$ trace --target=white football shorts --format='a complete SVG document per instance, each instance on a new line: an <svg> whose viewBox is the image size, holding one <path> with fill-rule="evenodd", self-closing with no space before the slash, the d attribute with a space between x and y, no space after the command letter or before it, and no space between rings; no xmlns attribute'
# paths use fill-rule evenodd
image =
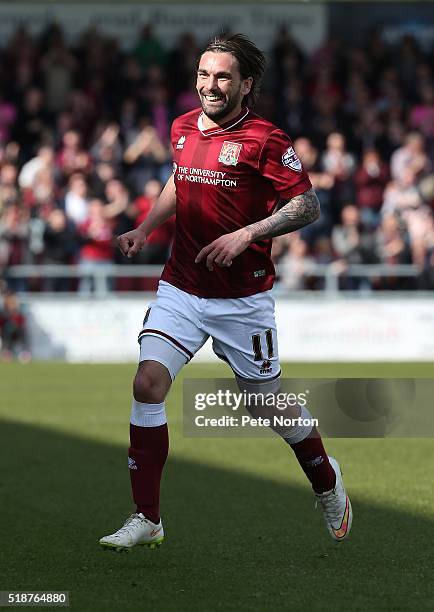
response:
<svg viewBox="0 0 434 612"><path fill-rule="evenodd" d="M274 309L274 300L269 290L251 296L239 298L201 298L183 291L165 281L159 281L156 300L149 305L139 337L140 349L140 362L146 360L155 360L166 366L173 380L180 370L211 336L215 354L229 364L237 378L258 382L270 381L279 377L280 371Z"/></svg>

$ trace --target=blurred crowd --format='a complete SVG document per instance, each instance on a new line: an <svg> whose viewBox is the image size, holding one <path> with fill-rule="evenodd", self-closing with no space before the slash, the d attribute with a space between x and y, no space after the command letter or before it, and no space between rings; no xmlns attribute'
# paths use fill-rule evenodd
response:
<svg viewBox="0 0 434 612"><path fill-rule="evenodd" d="M200 49L192 33L185 33L174 48L167 50L148 24L142 27L134 48L126 53L115 39L87 30L73 47L67 44L60 26L53 25L37 38L20 28L0 51L0 271L11 291L92 291L91 278L84 276L80 282L68 278L22 279L7 273L11 266L22 264L79 264L86 273L111 263L164 264L170 252L174 226L173 218L151 235L142 252L132 262L119 255L113 237L140 224L154 204L171 171L170 128L173 118L198 106L194 85L196 60ZM355 289L366 286L376 289L434 288L434 55L422 50L412 37L403 38L397 46L386 46L378 32L368 37L364 46L352 48L330 39L310 57L305 55L284 29L276 34L257 111L284 129L293 137L297 153L308 171L321 203L322 215L316 223L299 232L274 240L273 257L280 267L280 282L283 289L321 288L325 281L315 273L316 264L332 264L339 275L341 289ZM418 277L354 278L345 273L349 265L366 263L415 264ZM108 288L146 289L145 281L113 279Z"/></svg>

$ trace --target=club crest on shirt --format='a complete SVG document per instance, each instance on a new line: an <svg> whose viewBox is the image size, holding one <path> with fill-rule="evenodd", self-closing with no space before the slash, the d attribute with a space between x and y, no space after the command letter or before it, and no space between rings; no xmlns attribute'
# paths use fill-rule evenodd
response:
<svg viewBox="0 0 434 612"><path fill-rule="evenodd" d="M282 157L282 164L287 167L298 172L301 172L302 168L301 162L292 146L290 146L285 152Z"/></svg>
<svg viewBox="0 0 434 612"><path fill-rule="evenodd" d="M224 164L233 166L237 165L238 159L242 148L242 144L224 141L218 159L218 161Z"/></svg>

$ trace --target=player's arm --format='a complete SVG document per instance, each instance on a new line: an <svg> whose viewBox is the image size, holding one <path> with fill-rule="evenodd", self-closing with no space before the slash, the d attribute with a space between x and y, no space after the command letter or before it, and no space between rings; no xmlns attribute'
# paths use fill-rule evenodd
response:
<svg viewBox="0 0 434 612"><path fill-rule="evenodd" d="M119 248L125 256L131 257L139 252L145 243L148 235L155 229L171 217L175 213L176 207L176 190L173 175L171 175L161 193L157 201L146 218L139 227L131 231L118 236L117 240Z"/></svg>
<svg viewBox="0 0 434 612"><path fill-rule="evenodd" d="M276 212L263 220L250 225L244 228L248 233L248 236L251 242L279 236L296 231L318 219L320 212L320 205L314 189L311 188L305 192L292 198Z"/></svg>
<svg viewBox="0 0 434 612"><path fill-rule="evenodd" d="M220 237L202 249L196 259L196 264L206 258L206 264L209 270L213 270L213 264L221 266L230 266L233 259L247 249L251 243L272 238L296 231L313 222L319 217L320 207L318 199L312 187L303 193L292 198L288 202L272 215L262 220L233 232Z"/></svg>

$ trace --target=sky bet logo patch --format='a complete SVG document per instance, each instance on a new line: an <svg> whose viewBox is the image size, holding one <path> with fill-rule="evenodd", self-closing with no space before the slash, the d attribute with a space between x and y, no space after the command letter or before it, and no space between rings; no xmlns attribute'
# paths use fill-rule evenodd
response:
<svg viewBox="0 0 434 612"><path fill-rule="evenodd" d="M242 144L224 141L219 156L218 161L224 164L236 166L238 161L242 146Z"/></svg>
<svg viewBox="0 0 434 612"><path fill-rule="evenodd" d="M282 164L287 167L298 172L301 172L302 168L301 162L298 157L293 147L291 145L285 152L282 157Z"/></svg>

